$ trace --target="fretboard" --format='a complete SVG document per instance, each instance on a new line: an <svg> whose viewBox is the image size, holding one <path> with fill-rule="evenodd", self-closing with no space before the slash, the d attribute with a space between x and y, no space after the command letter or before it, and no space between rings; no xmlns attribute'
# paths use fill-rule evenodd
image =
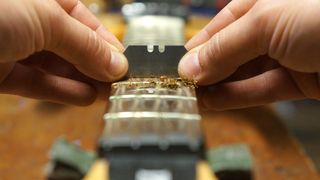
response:
<svg viewBox="0 0 320 180"><path fill-rule="evenodd" d="M178 145L188 145L190 149L197 150L200 145L201 134L199 121L201 118L198 112L194 83L177 77L166 77L165 74L161 77L148 77L138 78L132 77L127 80L118 82L112 84L112 92L109 101L109 107L108 111L104 116L106 125L101 141L103 147L111 149L117 147L122 147L131 146L132 149L138 149L143 146L157 146L161 149L167 149L171 144ZM185 41L184 36L184 29L185 23L183 19L176 17L154 16L144 16L138 17L130 18L128 22L128 29L124 41L126 47L134 45L143 45L151 52L154 46L160 46L159 51L167 45L184 45Z"/></svg>

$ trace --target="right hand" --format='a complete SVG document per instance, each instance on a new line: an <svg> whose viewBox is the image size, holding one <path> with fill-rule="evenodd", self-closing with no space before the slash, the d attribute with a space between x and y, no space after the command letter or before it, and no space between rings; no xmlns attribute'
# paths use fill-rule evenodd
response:
<svg viewBox="0 0 320 180"><path fill-rule="evenodd" d="M181 76L195 79L201 85L209 85L200 94L199 101L208 109L214 109L218 110L240 108L265 104L276 101L307 98L320 99L320 89L318 75L320 71L320 0L233 0L200 32L188 42L186 46L189 51L179 63L179 72Z"/></svg>

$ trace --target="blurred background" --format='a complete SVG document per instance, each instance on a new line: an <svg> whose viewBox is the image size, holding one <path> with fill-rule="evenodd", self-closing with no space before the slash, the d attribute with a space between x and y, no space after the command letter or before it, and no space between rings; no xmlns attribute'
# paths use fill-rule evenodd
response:
<svg viewBox="0 0 320 180"><path fill-rule="evenodd" d="M300 100L302 101L287 102L275 103L274 105L279 115L291 133L295 136L315 163L319 171L320 169L320 110L320 105L319 101L309 100Z"/></svg>

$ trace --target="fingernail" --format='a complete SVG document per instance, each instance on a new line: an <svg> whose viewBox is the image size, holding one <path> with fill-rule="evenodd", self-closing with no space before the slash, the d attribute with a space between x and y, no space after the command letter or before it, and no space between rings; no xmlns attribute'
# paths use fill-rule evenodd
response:
<svg viewBox="0 0 320 180"><path fill-rule="evenodd" d="M118 52L112 51L111 54L111 58L110 63L108 67L108 71L113 77L118 78L122 77L126 72L128 68L128 64L125 56L122 54Z"/></svg>
<svg viewBox="0 0 320 180"><path fill-rule="evenodd" d="M188 54L183 57L179 64L179 72L183 77L193 79L197 79L197 78L201 72L201 69L198 56L198 52L194 52L189 54Z"/></svg>
<svg viewBox="0 0 320 180"><path fill-rule="evenodd" d="M108 42L113 45L121 51L124 51L125 48L124 47L116 37L103 26L102 25L100 26L96 29L96 33L100 35L102 38Z"/></svg>

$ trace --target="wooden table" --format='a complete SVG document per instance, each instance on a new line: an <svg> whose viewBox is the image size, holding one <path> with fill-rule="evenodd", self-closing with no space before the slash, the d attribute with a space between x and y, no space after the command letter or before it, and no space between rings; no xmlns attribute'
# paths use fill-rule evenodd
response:
<svg viewBox="0 0 320 180"><path fill-rule="evenodd" d="M45 165L48 162L47 153L55 139L60 136L65 136L68 140L80 142L82 147L86 149L95 149L96 142L103 127L103 122L101 118L104 112L105 102L98 102L88 107L79 107L59 105L13 96L0 95L0 179L44 179L43 173ZM223 144L244 142L248 144L253 152L255 163L254 175L257 180L284 179L305 179L309 180L320 179L312 163L297 143L288 133L279 120L274 114L270 108L262 107L236 111L222 112L211 112L203 113L204 131L208 147L213 147Z"/></svg>

